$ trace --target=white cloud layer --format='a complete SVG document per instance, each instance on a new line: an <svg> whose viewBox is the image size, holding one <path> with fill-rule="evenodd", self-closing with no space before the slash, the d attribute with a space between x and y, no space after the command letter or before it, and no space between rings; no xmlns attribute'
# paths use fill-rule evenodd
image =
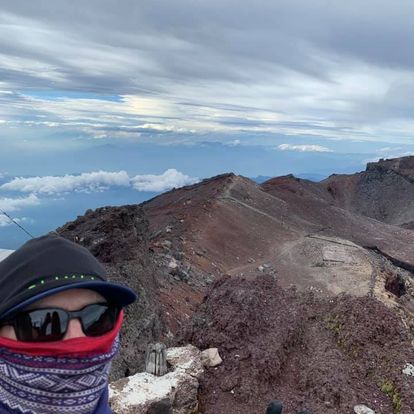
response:
<svg viewBox="0 0 414 414"><path fill-rule="evenodd" d="M5 227L10 225L13 224L10 219L6 216L2 214L0 214L0 227Z"/></svg>
<svg viewBox="0 0 414 414"><path fill-rule="evenodd" d="M0 261L4 260L6 257L12 253L13 253L14 250L4 249L0 249ZM1 220L0 221L0 227L2 227Z"/></svg>
<svg viewBox="0 0 414 414"><path fill-rule="evenodd" d="M286 151L310 152L333 152L332 150L326 147L318 145L296 145L286 144L282 144L277 147L279 150Z"/></svg>
<svg viewBox="0 0 414 414"><path fill-rule="evenodd" d="M9 200L10 206L12 202L18 203L31 202L38 198L33 194L43 194L47 195L66 194L72 192L82 192L86 193L106 191L111 187L131 187L139 191L160 192L165 191L174 187L179 187L197 182L199 179L190 177L174 169L168 169L163 174L157 175L137 175L131 178L126 171L113 172L103 171L84 173L77 175L30 177L26 178L18 177L0 186L0 189L33 193L25 199L3 199Z"/></svg>
<svg viewBox="0 0 414 414"><path fill-rule="evenodd" d="M0 216L0 227L4 227L12 225L15 225L8 217L2 214ZM13 217L13 220L18 223L20 224L28 222L33 224L33 220L27 217ZM0 249L0 257L1 255L1 250L3 249Z"/></svg>
<svg viewBox="0 0 414 414"><path fill-rule="evenodd" d="M26 197L16 198L0 198L0 208L8 213L11 212L17 211L24 208L29 207L36 206L40 204L39 198L35 194L31 194Z"/></svg>
<svg viewBox="0 0 414 414"><path fill-rule="evenodd" d="M51 195L55 194L75 192L97 192L106 190L112 186L122 186L126 187L130 186L128 174L124 171L115 172L97 171L98 172L83 173L79 175L49 176L24 178L18 177L9 182L2 185L0 189Z"/></svg>
<svg viewBox="0 0 414 414"><path fill-rule="evenodd" d="M160 192L165 191L169 189L181 187L186 185L193 184L199 181L197 178L192 178L174 169L167 169L163 174L159 175L138 175L132 178L131 181L133 188L139 191L147 191Z"/></svg>
<svg viewBox="0 0 414 414"><path fill-rule="evenodd" d="M3 214L3 211L9 215L15 212L25 208L40 205L40 200L35 194L31 194L26 197L14 198L0 198L0 227L8 226L13 224L10 218ZM24 217L17 217L11 216L13 220L19 223L31 221L31 219Z"/></svg>

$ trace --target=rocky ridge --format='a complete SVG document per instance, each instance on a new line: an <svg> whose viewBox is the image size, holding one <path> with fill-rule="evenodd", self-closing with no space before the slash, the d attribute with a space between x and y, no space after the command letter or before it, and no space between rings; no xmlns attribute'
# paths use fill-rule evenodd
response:
<svg viewBox="0 0 414 414"><path fill-rule="evenodd" d="M106 264L112 279L126 282L140 293L142 299L127 311L122 353L115 363L112 379L117 379L143 370L145 348L149 342L164 341L169 347L189 342L202 348L218 347L224 363L216 369L209 370L201 384L202 412L246 413L242 407L250 407L251 413L261 413L267 400L282 396L287 402L287 414L303 403L317 412L349 412L351 404L365 403L379 413L412 413L412 378L402 373L405 364L413 364L412 345L414 319L413 286L414 253L413 234L405 222L398 226L355 210L350 194L356 188L362 174L379 174L375 167L369 166L370 171L334 181L339 190L332 192L327 188L334 180L316 183L289 176L272 179L260 185L244 177L226 173L194 185L172 190L139 205L103 208L91 211L58 229L59 233L84 245ZM409 163L393 161L388 169L409 176ZM380 175L364 183L372 186L368 193L375 194L384 187ZM413 186L407 184L405 192L414 196ZM278 309L279 320L270 309ZM241 333L235 337L231 332L232 328ZM331 315L333 319L328 321L323 315ZM400 214L408 218L410 211ZM391 332L388 323L396 329ZM242 379L244 371L249 378Z"/></svg>
<svg viewBox="0 0 414 414"><path fill-rule="evenodd" d="M414 182L414 157L405 157L381 161L368 164L365 172L351 175L333 175L319 184L330 193L333 203L355 213L370 217L383 222L407 228L414 228L414 196L412 190Z"/></svg>

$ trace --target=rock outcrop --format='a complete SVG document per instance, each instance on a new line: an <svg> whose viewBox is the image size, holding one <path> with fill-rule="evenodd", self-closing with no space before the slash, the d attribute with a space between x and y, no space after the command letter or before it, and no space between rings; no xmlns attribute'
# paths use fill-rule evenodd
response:
<svg viewBox="0 0 414 414"><path fill-rule="evenodd" d="M167 360L170 365L170 372L158 377L148 373L141 373L116 381L110 385L110 405L115 414L153 414L157 413L170 414L192 414L198 411L198 395L199 381L204 371L201 359L201 352L193 346L189 345L181 348L171 348L167 350Z"/></svg>
<svg viewBox="0 0 414 414"><path fill-rule="evenodd" d="M368 164L365 172L348 175L334 175L323 181L319 185L328 191L332 200L336 205L349 211L391 224L406 228L414 228L414 156L394 159L382 160Z"/></svg>

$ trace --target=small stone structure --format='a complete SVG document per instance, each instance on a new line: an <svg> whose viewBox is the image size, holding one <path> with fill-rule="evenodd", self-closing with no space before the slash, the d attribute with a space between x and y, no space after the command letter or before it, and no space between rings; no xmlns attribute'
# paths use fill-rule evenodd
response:
<svg viewBox="0 0 414 414"><path fill-rule="evenodd" d="M161 376L166 374L168 370L167 364L166 353L166 346L162 343L156 343L154 344L149 344L147 349L145 363L146 361L146 372L152 374L156 376Z"/></svg>
<svg viewBox="0 0 414 414"><path fill-rule="evenodd" d="M195 346L190 345L183 347L166 349L166 358L171 371L162 376L156 376L145 372L121 379L111 384L109 388L110 404L114 414L152 414L156 413L171 414L190 414L196 412L198 408L198 398L199 379L204 371L203 364L201 360L201 353Z"/></svg>

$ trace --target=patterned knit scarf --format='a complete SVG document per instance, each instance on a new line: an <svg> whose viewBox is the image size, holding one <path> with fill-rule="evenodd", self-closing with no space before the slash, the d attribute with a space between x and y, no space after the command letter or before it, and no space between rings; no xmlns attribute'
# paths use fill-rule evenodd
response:
<svg viewBox="0 0 414 414"><path fill-rule="evenodd" d="M116 327L109 333L97 338L77 338L46 344L33 344L29 350L27 343L0 338L0 413L33 414L89 414L94 413L99 401L107 390L109 374L112 360L120 348L119 332L122 322L122 313Z"/></svg>

